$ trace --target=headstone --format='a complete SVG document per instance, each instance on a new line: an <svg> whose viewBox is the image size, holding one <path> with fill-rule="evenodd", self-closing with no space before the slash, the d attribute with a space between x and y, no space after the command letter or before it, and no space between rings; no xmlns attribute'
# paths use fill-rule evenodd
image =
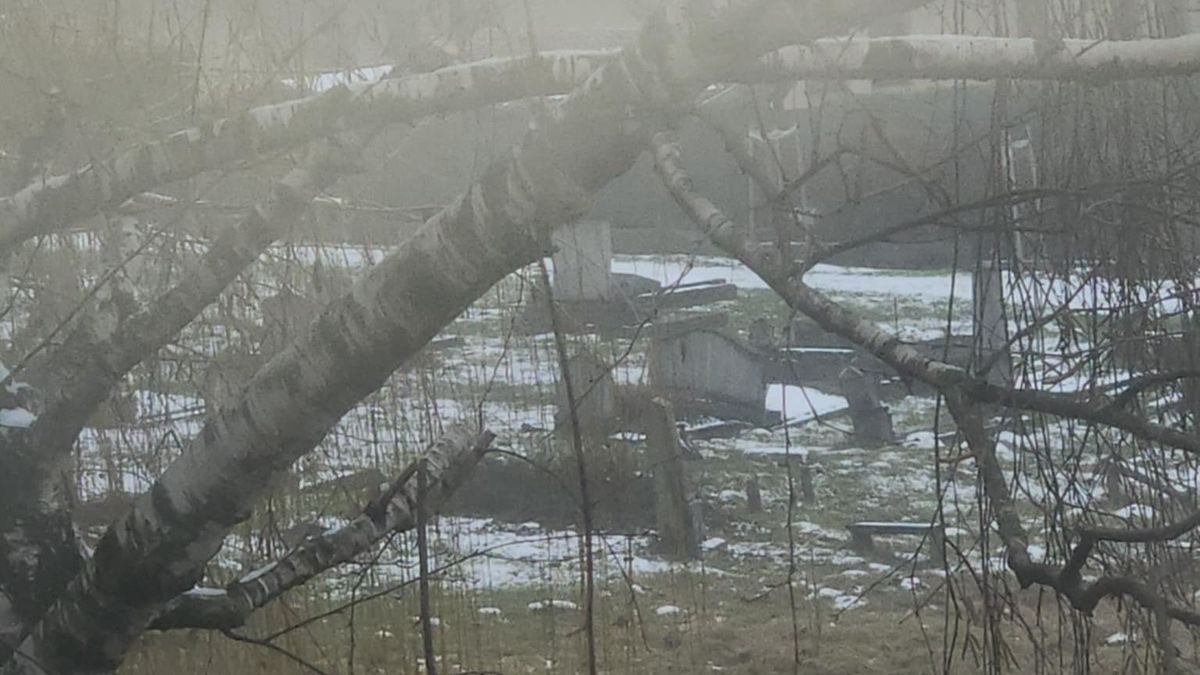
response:
<svg viewBox="0 0 1200 675"><path fill-rule="evenodd" d="M651 347L650 374L653 384L677 400L690 401L708 401L728 405L731 409L761 414L765 411L766 389L765 368L762 359L733 339L719 332L703 330L668 339L654 340Z"/></svg>
<svg viewBox="0 0 1200 675"><path fill-rule="evenodd" d="M1122 506L1128 503L1125 493L1120 462L1121 458L1114 453L1101 461L1097 468L1097 472L1102 476L1105 483L1107 501L1109 505L1116 507Z"/></svg>
<svg viewBox="0 0 1200 675"><path fill-rule="evenodd" d="M769 321L762 318L758 318L751 323L748 330L748 342L751 347L762 350L769 350L774 348L774 330Z"/></svg>
<svg viewBox="0 0 1200 675"><path fill-rule="evenodd" d="M560 228L553 235L554 254L552 258L554 271L553 280L554 296L557 300L572 301L595 300L609 300L611 290L610 272L612 258L611 229L607 221L580 221Z"/></svg>
<svg viewBox="0 0 1200 675"><path fill-rule="evenodd" d="M973 276L972 287L977 367L995 360L987 375L988 381L999 386L1008 386L1012 380L1012 366L1007 339L1003 301L1003 285L1001 269L997 265L984 261Z"/></svg>
<svg viewBox="0 0 1200 675"><path fill-rule="evenodd" d="M812 467L805 458L799 465L800 492L799 494L804 504L811 505L816 503L816 495Z"/></svg>
<svg viewBox="0 0 1200 675"><path fill-rule="evenodd" d="M780 217L779 206L775 199L782 188L785 176L780 161L784 161L784 154L791 158L796 156L794 143L786 132L776 130L768 133L765 138L755 129L747 134L747 156L756 166L756 170L748 176L748 196L751 207L749 217L749 238L756 241L760 239L760 234L765 234L770 241L770 232L776 227L776 218ZM782 150L781 146L788 148L791 152Z"/></svg>
<svg viewBox="0 0 1200 675"><path fill-rule="evenodd" d="M865 371L857 367L849 366L842 370L839 377L843 393L847 400L856 440L866 446L877 446L895 443L895 435L889 411L881 402L879 377L877 373Z"/></svg>
<svg viewBox="0 0 1200 675"><path fill-rule="evenodd" d="M617 429L620 407L617 388L610 368L596 356L588 352L581 352L568 360L567 365L571 378L576 414L584 438L605 437ZM560 378L556 387L557 413L555 418L557 430L562 434L571 434L571 411L564 380Z"/></svg>
<svg viewBox="0 0 1200 675"><path fill-rule="evenodd" d="M762 495L757 476L752 475L745 481L745 488L747 499L747 504L749 513L754 514L763 512Z"/></svg>
<svg viewBox="0 0 1200 675"><path fill-rule="evenodd" d="M697 521L702 520L701 513L690 497L685 465L678 441L676 424L671 403L660 397L649 400L645 416L646 442L654 472L656 526L665 552L670 556L682 559L698 557L702 535Z"/></svg>

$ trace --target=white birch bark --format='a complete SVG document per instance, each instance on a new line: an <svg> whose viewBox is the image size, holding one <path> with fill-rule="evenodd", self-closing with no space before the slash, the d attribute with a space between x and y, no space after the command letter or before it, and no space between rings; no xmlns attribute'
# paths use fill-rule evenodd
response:
<svg viewBox="0 0 1200 675"><path fill-rule="evenodd" d="M312 96L256 108L240 116L180 131L159 141L139 145L70 173L41 179L0 201L0 252L34 236L59 231L155 187L301 143L336 129L376 122L400 122L522 98L568 92L619 54L611 51L563 51L510 59L492 59L374 83L360 83ZM1063 40L1061 47L1048 53L1036 40L958 36L917 36L864 39L826 39L809 46L783 48L755 67L729 68L746 44L761 44L760 40L714 46L687 71L672 74L677 80L710 80L708 65L720 66L728 81L760 82L815 79L1054 79L1102 83L1114 80L1192 74L1200 70L1200 35L1157 40L1105 41ZM797 11L777 8L754 17L740 19L773 43L804 42L804 25L795 21ZM847 0L832 8L822 5L831 22L852 15L871 0Z"/></svg>
<svg viewBox="0 0 1200 675"><path fill-rule="evenodd" d="M307 539L280 559L262 566L222 589L193 589L172 600L163 613L155 618L152 628L159 630L187 628L228 629L241 626L255 610L262 608L288 591L304 584L314 577L367 551L391 532L412 530L417 524L417 483L410 470L405 472L407 479L381 507L379 514L373 515L365 512L344 526ZM436 512L467 479L494 439L494 434L485 431L481 435L460 426L450 430L427 450L418 461L423 463L427 472L426 495L428 512Z"/></svg>
<svg viewBox="0 0 1200 675"><path fill-rule="evenodd" d="M593 75L562 104L548 111L542 122L509 157L492 165L480 180L356 284L352 292L324 310L303 338L271 360L250 382L242 398L209 420L184 454L98 543L93 560L20 648L34 659L11 658L8 672L74 672L114 670L133 641L170 600L194 586L230 528L243 520L269 480L314 447L334 423L499 279L542 255L554 226L578 218L587 208L589 195L632 166L643 145L644 120L675 117L698 92L698 76L725 64L736 67L790 40L840 33L883 11L902 11L917 1L846 0L831 8L826 2L795 3L783 0L730 0L715 14L686 14L678 4L667 15L675 20L651 22L636 45Z"/></svg>
<svg viewBox="0 0 1200 675"><path fill-rule="evenodd" d="M243 114L177 132L160 140L135 146L70 173L40 179L8 197L0 198L0 251L7 250L36 235L58 232L105 210L113 210L132 197L156 187L304 143L342 129L383 122L398 123L431 115L473 109L492 103L568 91L615 55L610 52L585 52L559 52L509 59L493 59L372 83L359 83L304 98L254 108Z"/></svg>
<svg viewBox="0 0 1200 675"><path fill-rule="evenodd" d="M36 621L79 569L81 562L69 518L54 495L61 487L56 481L81 429L126 373L173 338L305 210L315 195L335 180L346 160L327 143L316 144L303 163L278 182L270 199L252 209L240 223L225 230L183 280L146 309L118 323L113 315L106 321L92 321L84 317L62 346L53 350L23 374L34 377L45 401L31 427L0 432L0 463L7 469L0 481L0 589L14 599L13 610L26 624ZM98 323L114 324L103 328Z"/></svg>
<svg viewBox="0 0 1200 675"><path fill-rule="evenodd" d="M729 78L744 81L879 79L976 80L1014 79L1076 81L1098 85L1114 81L1188 75L1200 72L1200 35L1192 34L1174 38L1109 41L1069 39L1049 44L1035 38L1005 38L974 36L940 35L818 40L810 45L785 47L769 55L754 67Z"/></svg>
<svg viewBox="0 0 1200 675"><path fill-rule="evenodd" d="M1001 387L971 375L963 369L925 355L804 283L803 276L807 269L802 261L783 260L774 248L752 246L729 218L710 201L695 191L690 178L680 162L675 134L659 131L652 139L656 169L672 196L693 222L720 248L752 270L792 308L812 319L826 330L846 339L877 357L904 375L921 381L942 391L957 393L978 402L1001 404L1019 410L1038 411L1062 417L1085 420L1123 430L1142 438L1200 455L1200 436L1156 424L1116 406L1106 397L1086 398L1037 390Z"/></svg>
<svg viewBox="0 0 1200 675"><path fill-rule="evenodd" d="M950 410L967 443L1006 552L1006 561L1023 589L1035 584L1049 587L1084 614L1090 614L1105 597L1123 596L1156 613L1164 663L1171 664L1174 647L1169 640L1170 620L1200 626L1200 614L1190 609L1173 606L1151 585L1134 577L1109 575L1086 581L1080 573L1096 541L1165 541L1179 537L1200 525L1200 512L1170 525L1143 529L1085 529L1066 563L1059 566L1033 561L1028 548L1029 538L996 454L993 442L985 432L978 402L997 402L1019 409L1040 411L1063 417L1083 419L1131 432L1140 437L1196 453L1200 438L1147 423L1137 416L1125 414L1102 401L1097 405L1068 396L1035 391L1010 390L987 383L947 364L924 358L892 336L806 286L801 279L806 268L753 249L715 205L694 190L690 179L680 163L676 137L663 131L652 138L656 168L674 199L696 224L708 233L712 241L751 268L792 307L831 331L868 350L898 370L938 388L945 396Z"/></svg>

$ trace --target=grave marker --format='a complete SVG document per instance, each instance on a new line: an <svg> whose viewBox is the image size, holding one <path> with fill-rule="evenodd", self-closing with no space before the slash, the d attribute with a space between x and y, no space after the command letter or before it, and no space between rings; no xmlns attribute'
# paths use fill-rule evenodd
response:
<svg viewBox="0 0 1200 675"><path fill-rule="evenodd" d="M650 368L651 379L655 386L666 392L675 400L686 404L706 402L734 417L748 416L760 422L765 417L766 387L765 369L761 357L733 339L716 331L700 330L672 338L654 340L651 347Z"/></svg>
<svg viewBox="0 0 1200 675"><path fill-rule="evenodd" d="M678 441L676 424L671 404L663 398L653 398L648 403L645 417L647 446L654 471L656 502L656 525L664 548L668 555L678 558L698 558L702 539L702 513L698 503L691 500L682 451Z"/></svg>
<svg viewBox="0 0 1200 675"><path fill-rule="evenodd" d="M581 433L584 438L605 437L618 429L620 407L617 388L610 369L596 356L588 352L582 352L568 359L567 367L571 375L572 386ZM570 433L571 420L569 403L564 382L560 377L556 389L556 398L558 409L555 419L557 429L562 433Z"/></svg>
<svg viewBox="0 0 1200 675"><path fill-rule="evenodd" d="M565 301L610 300L610 272L612 259L611 226L607 221L580 221L560 228L553 235L554 253L552 257L554 272L553 278L554 298Z"/></svg>
<svg viewBox="0 0 1200 675"><path fill-rule="evenodd" d="M895 443L895 435L889 411L881 402L879 375L850 365L841 371L839 378L843 393L847 400L856 438L862 444L868 446L877 446Z"/></svg>
<svg viewBox="0 0 1200 675"><path fill-rule="evenodd" d="M1000 386L1008 386L1012 380L1012 367L1007 340L1003 299L1003 283L1001 267L984 261L972 279L973 307L977 368L995 359L995 363L987 373L987 381Z"/></svg>

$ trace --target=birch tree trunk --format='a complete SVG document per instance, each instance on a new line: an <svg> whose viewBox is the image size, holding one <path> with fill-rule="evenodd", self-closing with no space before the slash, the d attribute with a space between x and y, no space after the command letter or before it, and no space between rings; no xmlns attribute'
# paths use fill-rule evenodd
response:
<svg viewBox="0 0 1200 675"><path fill-rule="evenodd" d="M730 73L727 78L734 81L759 82L786 80L828 80L859 79L976 80L1013 79L1078 81L1097 85L1122 80L1189 75L1200 71L1200 35L1192 34L1173 38L1118 41L1074 40L1050 41L1038 38L1009 38L945 35L820 40L811 45L786 47L771 54L744 71Z"/></svg>
<svg viewBox="0 0 1200 675"><path fill-rule="evenodd" d="M112 328L97 332L86 315L62 345L32 360L25 369L45 403L31 429L9 431L0 446L0 459L9 470L0 483L0 586L15 597L10 620L0 621L0 632L21 632L19 626L33 625L78 569L79 559L71 526L56 495L61 464L84 425L125 374L172 339L301 215L313 197L327 187L353 162L346 149L324 141L316 145L303 163L277 184L270 199L251 210L239 224L222 232L182 281L148 307ZM376 119L398 119L540 91L566 88L614 55L572 52L463 65L394 80L360 92L358 98L347 101L344 92L259 108L236 121L215 124L212 134L189 130L117 158L103 190L85 188L94 167L86 167L69 181L50 181L34 186L26 215L34 221L67 210L84 216L137 189L186 176L238 156L288 144L329 126L338 114L357 124ZM148 167L132 161L140 155L158 158ZM0 645L0 658L9 653Z"/></svg>
<svg viewBox="0 0 1200 675"><path fill-rule="evenodd" d="M47 401L30 427L23 429L4 429L0 438L0 461L6 469L0 476L0 588L13 599L14 610L25 626L32 626L79 571L80 559L70 519L59 493L65 488L57 482L75 440L99 405L111 395L121 378L144 359L158 351L201 311L306 209L313 197L336 178L345 158L332 159L332 148L319 143L305 161L277 184L271 199L251 210L240 224L224 231L182 282L145 310L122 321L103 310L96 322L86 315L64 343L31 366L29 374Z"/></svg>
<svg viewBox="0 0 1200 675"><path fill-rule="evenodd" d="M268 563L222 589L194 589L172 600L163 613L156 618L152 627L161 630L184 628L230 629L243 625L253 611L264 607L287 591L302 585L317 575L359 555L392 532L412 530L417 522L418 488L410 470L406 470L393 494L381 495L382 502L343 526L307 539L278 561ZM446 432L417 462L425 462L429 480L425 495L427 511L437 511L466 480L495 437L489 432L477 434L460 427Z"/></svg>
<svg viewBox="0 0 1200 675"><path fill-rule="evenodd" d="M255 108L242 115L183 130L159 141L141 144L67 174L43 178L0 200L0 253L32 237L59 231L106 210L111 210L140 193L205 172L295 146L336 130L384 122L399 122L533 96L566 93L619 54L603 51L564 51L510 59L494 59L371 83L360 83L303 98ZM1048 55L1036 40L957 36L890 37L865 40L825 39L810 47L787 47L755 66L724 58L714 49L709 60L723 66L721 77L730 81L761 82L808 79L1065 79L1100 83L1121 79L1193 74L1200 70L1200 36L1187 35L1172 39L1107 42L1068 40ZM780 45L807 42L805 26L784 20L770 28L767 41ZM855 0L836 9L849 17L864 0ZM920 4L906 0L902 10Z"/></svg>
<svg viewBox="0 0 1200 675"><path fill-rule="evenodd" d="M116 209L128 199L153 188L302 144L338 131L389 122L398 123L432 115L472 109L509 100L568 91L617 55L610 52L550 52L536 56L482 61L371 83L357 83L307 97L254 108L241 115L182 130L160 140L139 145L66 174L41 179L0 200L0 253L34 236L60 231L103 211Z"/></svg>
<svg viewBox="0 0 1200 675"><path fill-rule="evenodd" d="M705 74L724 66L738 67L787 42L843 32L883 11L903 11L919 1L848 0L830 8L826 2L793 3L782 0L730 0L717 12L688 12L678 3L647 26L637 45L624 51L619 60L602 68L557 108L548 109L522 144L354 286L352 292L327 308L299 341L276 356L251 380L241 400L212 417L184 453L135 504L131 513L107 531L91 559L8 664L8 673L105 672L117 668L132 642L168 602L195 585L231 527L242 521L271 478L314 447L336 421L501 278L543 254L553 227L584 214L591 194L630 167L644 145L645 124L673 118L699 91Z"/></svg>

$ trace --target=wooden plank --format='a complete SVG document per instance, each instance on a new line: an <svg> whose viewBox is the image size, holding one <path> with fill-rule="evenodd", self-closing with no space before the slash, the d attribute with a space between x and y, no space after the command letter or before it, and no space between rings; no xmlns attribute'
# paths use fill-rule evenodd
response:
<svg viewBox="0 0 1200 675"><path fill-rule="evenodd" d="M850 524L847 528L851 535L853 546L858 550L869 553L874 547L873 537L878 535L889 536L905 535L910 536L928 536L928 550L934 560L940 560L942 553L942 541L945 535L943 527L929 523L864 521Z"/></svg>
<svg viewBox="0 0 1200 675"><path fill-rule="evenodd" d="M777 427L782 421L781 413L777 411L771 411L761 408L732 404L728 402L690 398L684 392L667 390L666 392L681 415L704 417L711 417L724 420L734 420L743 422L753 427L770 428Z"/></svg>
<svg viewBox="0 0 1200 675"><path fill-rule="evenodd" d="M876 521L862 521L848 525L847 529L852 532L859 531L875 535L926 535L932 528L931 523L906 522L896 521L892 522Z"/></svg>
<svg viewBox="0 0 1200 675"><path fill-rule="evenodd" d="M697 440L706 440L735 438L754 426L740 421L724 421L695 427L689 427L687 431L689 438Z"/></svg>
<svg viewBox="0 0 1200 675"><path fill-rule="evenodd" d="M721 284L687 288L659 294L639 296L635 301L635 305L644 316L659 311L711 304L718 302L737 299L737 287L732 284Z"/></svg>
<svg viewBox="0 0 1200 675"><path fill-rule="evenodd" d="M624 326L619 332L620 336L627 339L639 338L662 339L670 339L679 337L698 330L717 330L728 325L729 317L727 313L721 312L707 312L707 313L657 319L650 323L643 326Z"/></svg>

